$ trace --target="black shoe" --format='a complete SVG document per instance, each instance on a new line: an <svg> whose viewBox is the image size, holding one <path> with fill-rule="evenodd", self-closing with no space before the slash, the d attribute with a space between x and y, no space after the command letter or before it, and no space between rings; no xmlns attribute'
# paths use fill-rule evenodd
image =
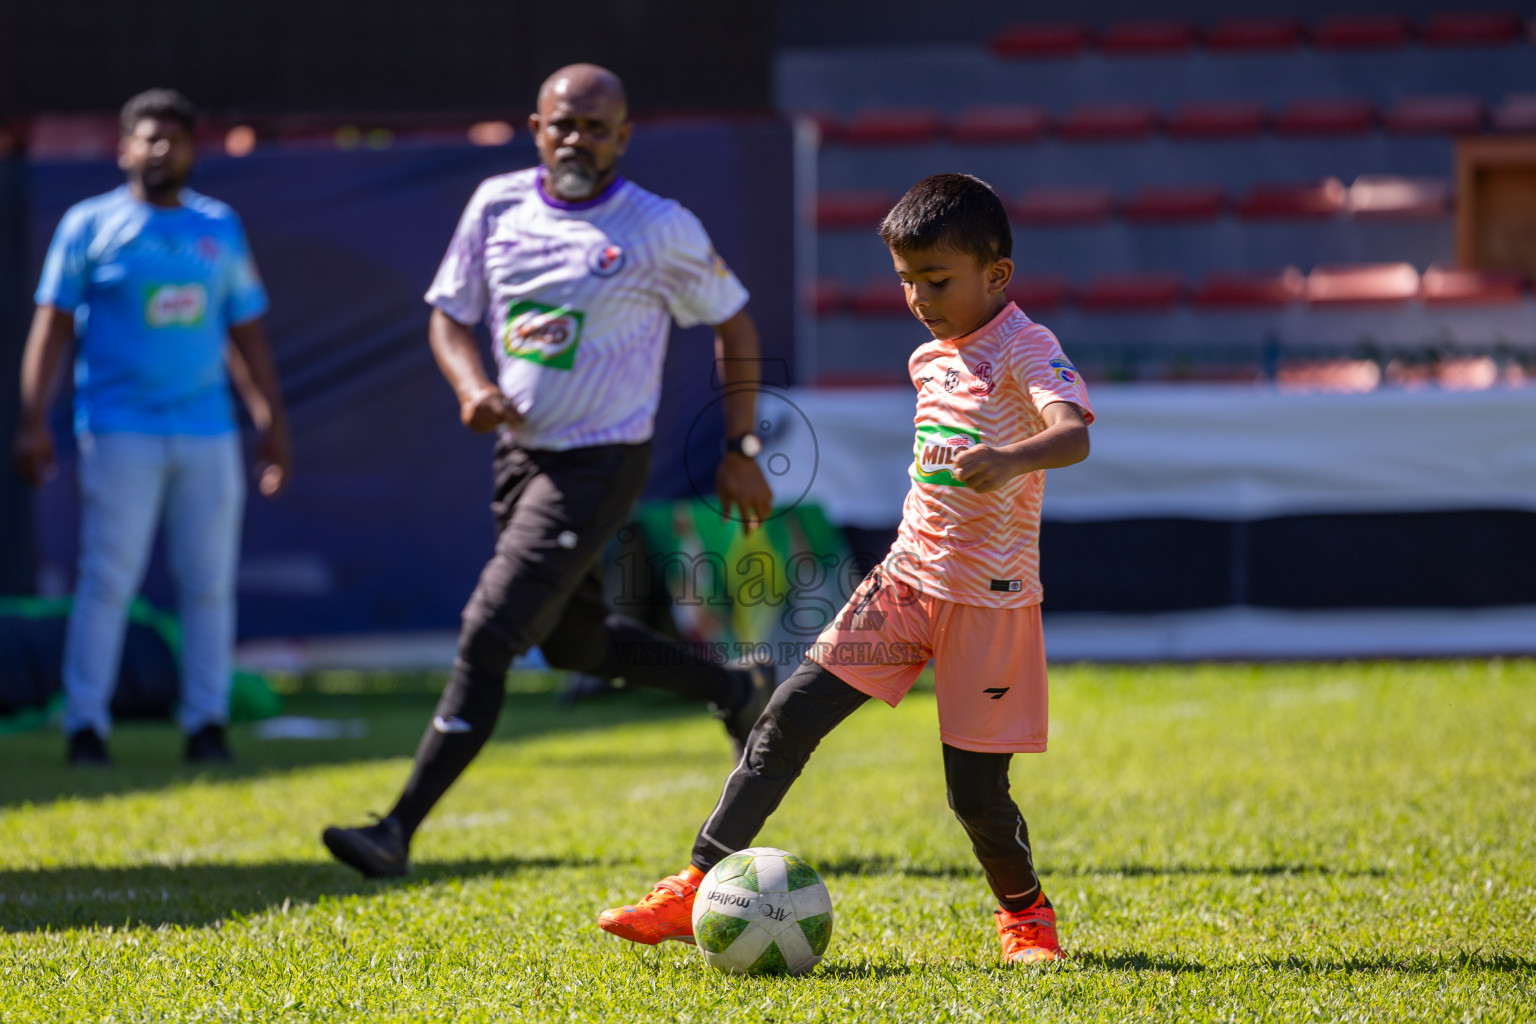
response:
<svg viewBox="0 0 1536 1024"><path fill-rule="evenodd" d="M96 766L106 767L111 765L112 761L103 739L92 729L88 727L71 734L68 738L67 755L67 762L73 765Z"/></svg>
<svg viewBox="0 0 1536 1024"><path fill-rule="evenodd" d="M226 743L224 726L214 724L210 724L187 736L184 758L188 763L229 763L234 760Z"/></svg>
<svg viewBox="0 0 1536 1024"><path fill-rule="evenodd" d="M402 826L394 817L386 817L369 826L353 828L329 827L322 834L322 840L334 857L355 869L368 878L383 878L400 877L409 873L408 846Z"/></svg>
<svg viewBox="0 0 1536 1024"><path fill-rule="evenodd" d="M747 687L746 697L740 705L727 709L711 703L710 710L723 724L732 741L737 761L743 756L747 739L758 719L767 705L777 684L775 665L768 661L752 661L742 660L731 664L731 670L745 676Z"/></svg>

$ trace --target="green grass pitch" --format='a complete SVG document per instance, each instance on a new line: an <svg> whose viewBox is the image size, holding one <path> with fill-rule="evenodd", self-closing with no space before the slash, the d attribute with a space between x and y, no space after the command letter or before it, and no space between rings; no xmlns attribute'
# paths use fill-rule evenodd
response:
<svg viewBox="0 0 1536 1024"><path fill-rule="evenodd" d="M897 709L866 706L827 740L758 842L798 852L823 873L837 912L826 961L807 978L733 978L709 970L691 946L629 946L595 928L599 910L641 896L658 876L678 869L730 766L727 742L715 721L658 695L624 694L561 710L547 693L513 692L496 738L416 839L414 876L400 883L366 883L326 858L319 828L387 809L435 698L420 678L320 677L289 698L289 713L369 719L366 739L258 742L244 726L232 733L239 765L198 773L179 765L179 740L169 725L125 725L114 740L115 772L66 771L56 733L0 737L0 1021L916 1021L1525 1021L1536 1019L1536 661L1295 666L1057 667L1053 672L1051 753L1017 757L1012 777L1072 959L1046 968L1012 969L999 963L986 887L944 799L932 692L916 692Z"/></svg>

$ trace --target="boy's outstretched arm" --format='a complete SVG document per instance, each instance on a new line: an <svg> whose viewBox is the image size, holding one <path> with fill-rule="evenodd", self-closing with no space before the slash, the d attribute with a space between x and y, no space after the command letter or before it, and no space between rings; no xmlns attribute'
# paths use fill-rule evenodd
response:
<svg viewBox="0 0 1536 1024"><path fill-rule="evenodd" d="M1073 465L1087 458L1090 448L1087 424L1078 405L1060 400L1046 405L1041 411L1047 427L1027 440L1004 446L976 445L963 450L956 458L955 476L978 493L985 493L1002 486L1018 476L1030 472Z"/></svg>

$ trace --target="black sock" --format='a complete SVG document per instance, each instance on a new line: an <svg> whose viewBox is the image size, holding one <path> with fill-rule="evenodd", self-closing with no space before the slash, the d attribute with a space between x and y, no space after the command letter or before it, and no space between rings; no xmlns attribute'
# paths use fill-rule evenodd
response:
<svg viewBox="0 0 1536 1024"><path fill-rule="evenodd" d="M1003 909L1014 912L1029 908L1042 893L1041 884L1034 867L1027 824L1009 795L1008 770L1011 754L970 752L944 744L943 749L949 803L973 844L973 851L984 870L988 884Z"/></svg>
<svg viewBox="0 0 1536 1024"><path fill-rule="evenodd" d="M505 698L506 674L514 653L509 645L481 630L461 643L461 655L455 662L453 673L418 746L412 772L390 816L401 823L407 843L423 819L484 746L493 731Z"/></svg>

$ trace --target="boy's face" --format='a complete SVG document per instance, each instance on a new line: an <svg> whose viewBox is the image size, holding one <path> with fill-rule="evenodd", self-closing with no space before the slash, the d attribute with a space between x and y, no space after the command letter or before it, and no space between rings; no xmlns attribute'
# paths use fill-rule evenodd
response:
<svg viewBox="0 0 1536 1024"><path fill-rule="evenodd" d="M918 250L892 251L894 267L901 280L908 308L931 333L935 339L945 340L957 338L975 331L996 316L1006 303L1005 292L1013 271L1013 261L1007 258L983 261L973 254L945 246Z"/></svg>

